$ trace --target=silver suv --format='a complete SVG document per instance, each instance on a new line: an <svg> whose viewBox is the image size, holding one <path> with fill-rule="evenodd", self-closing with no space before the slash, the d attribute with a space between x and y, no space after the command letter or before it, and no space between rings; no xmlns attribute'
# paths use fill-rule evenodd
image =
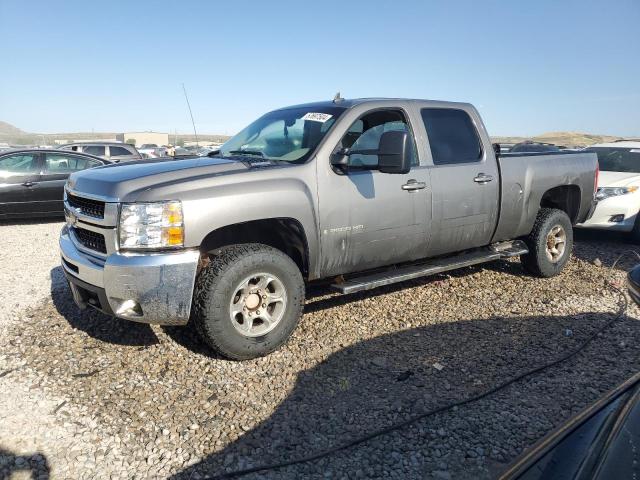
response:
<svg viewBox="0 0 640 480"><path fill-rule="evenodd" d="M58 148L61 150L76 151L100 157L115 162L124 162L142 159L142 156L134 146L125 143L107 142L81 142L64 145Z"/></svg>

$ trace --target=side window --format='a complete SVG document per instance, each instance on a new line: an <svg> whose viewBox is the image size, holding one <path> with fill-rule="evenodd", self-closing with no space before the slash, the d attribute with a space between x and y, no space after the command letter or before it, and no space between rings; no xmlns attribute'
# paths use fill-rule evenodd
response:
<svg viewBox="0 0 640 480"><path fill-rule="evenodd" d="M110 155L111 157L118 156L129 156L133 154L130 151L123 147L117 146L111 146L109 147L110 151Z"/></svg>
<svg viewBox="0 0 640 480"><path fill-rule="evenodd" d="M475 127L469 115L464 111L459 109L437 108L427 108L420 111L427 133L434 165L467 163L480 161L482 157L482 147Z"/></svg>
<svg viewBox="0 0 640 480"><path fill-rule="evenodd" d="M378 165L378 156L376 152L379 148L379 144L382 134L389 131L405 131L412 135L412 134L404 115L401 111L391 110L380 110L365 115L353 123L341 141L341 147L350 149L351 153L349 157L349 166L357 168L359 167L367 169L374 168ZM418 165L418 160L415 150L415 145L414 143L412 165Z"/></svg>
<svg viewBox="0 0 640 480"><path fill-rule="evenodd" d="M14 155L10 155L0 158L0 177L6 177L20 175L25 175L39 172L36 171L37 165L36 154L16 154Z"/></svg>
<svg viewBox="0 0 640 480"><path fill-rule="evenodd" d="M105 147L103 146L94 145L91 145L83 147L83 152L86 153L97 156L105 156Z"/></svg>
<svg viewBox="0 0 640 480"><path fill-rule="evenodd" d="M45 163L45 173L50 174L63 174L95 167L101 165L100 162L74 155L57 154L47 153Z"/></svg>

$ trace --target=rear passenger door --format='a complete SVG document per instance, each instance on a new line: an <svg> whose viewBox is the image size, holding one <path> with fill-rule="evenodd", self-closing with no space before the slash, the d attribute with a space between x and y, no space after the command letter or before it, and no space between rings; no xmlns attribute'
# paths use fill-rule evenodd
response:
<svg viewBox="0 0 640 480"><path fill-rule="evenodd" d="M478 125L468 111L458 108L421 108L420 113L426 131L429 151L433 164L431 168L433 223L432 233L429 251L430 256L444 254L489 244L497 222L500 180L496 162L490 146L482 143Z"/></svg>
<svg viewBox="0 0 640 480"><path fill-rule="evenodd" d="M69 152L46 152L44 162L41 178L36 188L38 199L41 202L40 211L49 213L58 212L63 213L63 204L64 186L70 174L73 172L102 165L99 161Z"/></svg>

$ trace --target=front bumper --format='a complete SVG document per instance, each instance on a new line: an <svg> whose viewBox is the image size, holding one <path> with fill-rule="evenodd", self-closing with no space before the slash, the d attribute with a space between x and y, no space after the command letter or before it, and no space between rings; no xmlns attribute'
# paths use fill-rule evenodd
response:
<svg viewBox="0 0 640 480"><path fill-rule="evenodd" d="M640 208L640 199L635 193L605 199L598 202L592 216L582 223L577 225L578 227L610 230L628 232L632 231L635 223L636 217ZM617 215L624 215L623 220L618 222L612 222L611 218Z"/></svg>
<svg viewBox="0 0 640 480"><path fill-rule="evenodd" d="M199 254L197 250L161 253L112 253L105 258L95 257L84 252L78 248L73 236L66 225L62 230L59 243L61 253L62 267L70 284L76 304L82 309L90 306L106 313L123 319L146 323L168 325L185 325L189 320L191 305Z"/></svg>

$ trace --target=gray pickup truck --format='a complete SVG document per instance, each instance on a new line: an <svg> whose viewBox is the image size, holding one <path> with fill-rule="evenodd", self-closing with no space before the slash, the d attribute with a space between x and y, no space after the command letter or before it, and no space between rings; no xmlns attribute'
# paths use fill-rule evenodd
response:
<svg viewBox="0 0 640 480"><path fill-rule="evenodd" d="M480 263L519 255L526 270L545 278L560 273L570 256L573 240L572 225L586 220L592 211L597 180L597 159L594 153L501 154L497 156L476 109L470 104L418 100L386 99L336 100L289 107L266 113L207 157L179 160L151 160L101 167L71 175L64 196L67 224L60 235L61 262L76 303L82 308L89 306L123 319L165 325L194 325L211 348L232 359L248 359L267 354L285 343L302 316L306 284L332 278L332 288L345 294Z"/></svg>

